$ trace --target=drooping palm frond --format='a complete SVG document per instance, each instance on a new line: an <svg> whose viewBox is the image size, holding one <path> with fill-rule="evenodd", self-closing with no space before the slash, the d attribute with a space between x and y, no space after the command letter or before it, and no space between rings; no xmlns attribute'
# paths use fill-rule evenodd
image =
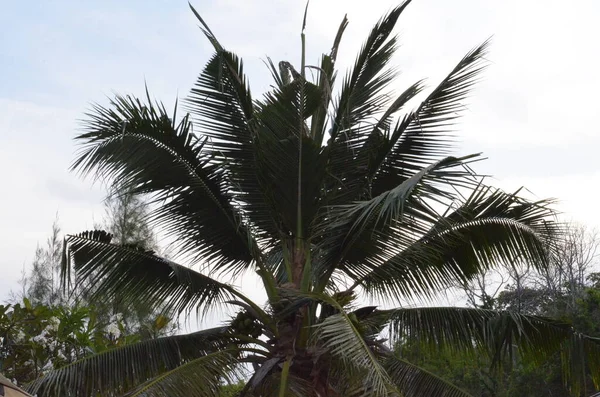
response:
<svg viewBox="0 0 600 397"><path fill-rule="evenodd" d="M553 201L528 202L518 195L519 191L509 194L488 187L480 186L457 208L441 216L433 216L435 223L431 224L428 231L399 250L398 246L406 244L398 234L399 243L395 251L393 246L387 246L387 254L371 260L369 270L363 275L355 278L355 286L360 285L368 292L378 296L399 299L414 295L428 294L456 285L461 285L477 274L494 266L525 263L544 269L549 263L549 244L560 235L560 227L552 220L553 212L549 206Z"/></svg>
<svg viewBox="0 0 600 397"><path fill-rule="evenodd" d="M428 397L432 396L441 397L471 397L471 395L443 379L395 355L390 355L385 360L383 365L392 380L404 396L419 397Z"/></svg>
<svg viewBox="0 0 600 397"><path fill-rule="evenodd" d="M591 379L596 390L600 390L600 338L591 338L579 333L574 333L563 343L561 351L563 381L567 389L574 395L590 394L587 387L588 381L588 368Z"/></svg>
<svg viewBox="0 0 600 397"><path fill-rule="evenodd" d="M165 337L142 342L112 349L87 357L54 371L30 384L27 388L30 393L46 396L59 396L63 395L78 396L91 396L97 393L103 396L119 396L131 389L165 372L173 370L181 365L205 356L225 346L228 342L225 326L201 331L190 334Z"/></svg>
<svg viewBox="0 0 600 397"><path fill-rule="evenodd" d="M148 193L159 203L152 212L152 220L177 238L174 246L195 260L210 261L215 268L226 267L230 272L248 266L254 258L256 243L252 234L240 218L240 214L234 206L228 186L224 184L224 174L222 169L211 165L208 157L203 152L205 141L197 139L191 130L191 123L187 116L178 124L168 116L164 108L129 97L118 97L111 102L111 108L95 106L86 123L87 132L81 134L76 137L82 148L72 168L88 174L94 171L96 176L115 181L132 193Z"/></svg>
<svg viewBox="0 0 600 397"><path fill-rule="evenodd" d="M217 304L241 295L230 286L188 268L135 247L110 244L110 235L100 231L94 231L66 237L66 255L63 264L63 274L68 275L72 267L75 271L77 279L89 285L82 286L91 292L99 299L108 299L130 303L134 301L144 302L148 305L158 307L166 303L168 309L176 313L205 310Z"/></svg>
<svg viewBox="0 0 600 397"><path fill-rule="evenodd" d="M235 351L221 350L198 358L158 376L142 385L127 395L129 397L151 396L156 397L212 397L218 395L224 382L229 382L236 379L234 373L239 363L235 356Z"/></svg>
<svg viewBox="0 0 600 397"><path fill-rule="evenodd" d="M543 362L554 353L562 350L564 359L565 379L573 389L580 390L585 384L584 368L588 366L591 371L594 382L598 384L600 377L600 370L598 356L600 352L600 339L588 337L577 332L568 324L556 320L535 316L529 316L516 313L468 308L442 307L430 307L426 308L405 308L383 311L390 317L390 335L393 342L412 340L426 345L431 349L447 348L460 353L488 353L495 365L499 365L507 358L512 359L516 351L523 356L539 364Z"/></svg>

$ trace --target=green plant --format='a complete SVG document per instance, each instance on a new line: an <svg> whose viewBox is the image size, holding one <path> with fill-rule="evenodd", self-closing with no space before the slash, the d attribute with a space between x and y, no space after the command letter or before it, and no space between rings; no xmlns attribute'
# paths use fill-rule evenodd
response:
<svg viewBox="0 0 600 397"><path fill-rule="evenodd" d="M70 306L47 306L39 303L35 304L25 298L22 304L0 305L0 352L1 370L5 375L21 384L27 383L53 370L74 362L88 355L104 351L109 348L139 341L139 337L123 333L118 330L113 332L103 324L97 322L95 313L90 307L74 305ZM117 323L113 325L120 328L121 324Z"/></svg>

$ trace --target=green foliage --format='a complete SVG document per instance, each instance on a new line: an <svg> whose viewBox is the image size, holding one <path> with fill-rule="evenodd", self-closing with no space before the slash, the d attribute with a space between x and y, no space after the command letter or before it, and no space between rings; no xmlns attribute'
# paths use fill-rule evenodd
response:
<svg viewBox="0 0 600 397"><path fill-rule="evenodd" d="M17 380L18 384L28 383L38 377L90 354L101 352L111 347L132 343L141 339L136 335L127 335L122 332L123 324L118 322L110 327L98 322L96 314L89 307L81 306L62 307L58 306L53 307L31 303L26 297L22 304L0 305L0 358L2 365L2 371L7 377Z"/></svg>
<svg viewBox="0 0 600 397"><path fill-rule="evenodd" d="M163 316L157 316L144 333L129 333L120 315L108 322L101 321L94 307L81 305L59 306L49 306L32 303L26 297L22 303L0 305L0 370L6 376L17 381L21 385L32 381L58 368L66 366L90 356L146 340L150 340L164 334L171 320Z"/></svg>
<svg viewBox="0 0 600 397"><path fill-rule="evenodd" d="M220 396L223 397L238 397L239 395L242 391L245 385L243 382L237 382L239 383L229 384L225 385L221 387Z"/></svg>

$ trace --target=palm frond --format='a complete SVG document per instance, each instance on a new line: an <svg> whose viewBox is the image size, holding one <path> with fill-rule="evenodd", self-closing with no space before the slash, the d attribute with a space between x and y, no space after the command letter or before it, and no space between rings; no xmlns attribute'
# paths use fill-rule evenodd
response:
<svg viewBox="0 0 600 397"><path fill-rule="evenodd" d="M209 353L225 346L228 341L226 333L227 327L221 327L205 330L185 335L172 336L154 339L108 350L82 359L52 372L28 385L28 391L33 394L48 396L52 395L87 396L99 394L103 396L120 396L125 392L167 371L173 370L183 364L204 356Z"/></svg>
<svg viewBox="0 0 600 397"><path fill-rule="evenodd" d="M481 72L485 67L482 63L490 41L486 41L466 55L443 81L433 90L417 109L404 117L391 132L389 140L374 157L378 160L372 162L369 172L373 180L372 191L375 196L400 183L411 176L414 172L448 155L453 147L451 143L451 136L453 125L466 108L463 102L476 82Z"/></svg>
<svg viewBox="0 0 600 397"><path fill-rule="evenodd" d="M344 31L348 25L348 18L345 16L339 27L330 52L329 54L323 54L319 70L318 85L323 96L323 101L322 108L317 109L311 120L311 136L320 147L326 133L325 128L327 124L328 112L332 98L334 84L336 77L335 63L337 58L338 51Z"/></svg>
<svg viewBox="0 0 600 397"><path fill-rule="evenodd" d="M351 72L345 77L336 106L335 116L330 133L330 142L332 143L344 137L344 132L355 133L351 129L361 122L365 122L368 118L378 114L388 100L386 93L382 93L393 79L394 75L393 71L385 70L396 48L396 38L390 36L401 14L411 1L407 0L392 10L377 23L371 31L356 60Z"/></svg>
<svg viewBox="0 0 600 397"><path fill-rule="evenodd" d="M370 185L372 176L393 145L390 141L389 132L391 118L422 90L421 81L410 87L401 94L397 98L386 110L377 121L363 126L356 127L355 134L349 133L348 139L341 144L336 144L326 147L325 153L329 160L328 165L330 177L327 181L327 205L334 205L346 204L350 202L372 197Z"/></svg>
<svg viewBox="0 0 600 397"><path fill-rule="evenodd" d="M438 176L435 171L441 171L461 165L472 156L460 158L448 157L423 169L392 189L382 193L370 200L359 202L354 205L340 206L339 208L345 210L343 214L338 217L333 217L335 221L339 218L345 222L352 222L345 239L350 239L349 244L355 243L356 239L351 237L352 234L359 235L366 231L372 231L390 224L395 220L401 219L410 197L414 190L427 179ZM332 212L337 208L333 207Z"/></svg>
<svg viewBox="0 0 600 397"><path fill-rule="evenodd" d="M264 101L259 104L259 109L257 113L258 135L255 146L256 152L256 170L266 199L270 206L275 222L278 226L279 236L283 235L296 234L298 229L298 198L302 196L301 205L302 219L306 220L300 227L305 232L312 218L318 209L321 181L325 171L324 162L320 146L310 137L306 121L319 107L322 102L322 94L319 87L297 76L292 82L266 95ZM297 179L301 173L300 187ZM301 162L299 156L302 152Z"/></svg>
<svg viewBox="0 0 600 397"><path fill-rule="evenodd" d="M72 267L76 273L76 280L86 284L82 286L99 299L108 299L127 303L136 302L144 302L151 306L166 304L169 309L176 313L205 310L218 303L241 295L231 287L176 263L156 256L152 253L135 247L110 244L110 235L96 230L67 237L62 271L67 278Z"/></svg>
<svg viewBox="0 0 600 397"><path fill-rule="evenodd" d="M329 316L315 326L315 331L313 335L314 341L328 350L331 355L345 363L348 368L353 368L363 374L364 396L386 396L396 391L388 375L377 358L376 354L366 342L359 329L359 325L350 318L336 301L324 295L313 295L317 299L322 300L338 309L340 313Z"/></svg>
<svg viewBox="0 0 600 397"><path fill-rule="evenodd" d="M383 365L392 380L398 387L403 396L410 397L428 397L432 396L441 397L471 397L471 395L456 386L426 370L415 365L395 355L392 355L385 359Z"/></svg>
<svg viewBox="0 0 600 397"><path fill-rule="evenodd" d="M577 333L573 333L570 338L563 343L561 352L563 381L567 389L574 395L586 395L591 391L587 389L588 376L588 372L596 390L600 390L600 338L593 338Z"/></svg>
<svg viewBox="0 0 600 397"><path fill-rule="evenodd" d="M251 224L257 227L256 233L266 244L277 236L276 224L271 210L263 195L256 171L255 159L256 151L255 145L256 135L256 111L247 79L244 73L242 60L235 53L225 50L208 26L194 8L190 6L201 24L202 30L214 47L216 51L202 72L186 101L186 107L196 119L199 133L209 139L210 144L205 149L211 156L211 163L227 169L227 177L237 201L243 204L243 214Z"/></svg>
<svg viewBox="0 0 600 397"><path fill-rule="evenodd" d="M423 81L418 81L409 87L397 97L393 103L389 106L378 120L371 132L371 139L376 135L382 136L389 138L390 129L391 125L390 124L393 116L407 105L407 103L414 98L424 90L424 86ZM379 151L373 149L370 145L366 144L363 150L370 154L374 152L379 154Z"/></svg>
<svg viewBox="0 0 600 397"><path fill-rule="evenodd" d="M352 160L361 159L355 167L347 167L348 161L340 161L342 168L351 169L347 177L336 175L337 183L332 181L333 202L346 203L359 197L377 197L395 188L411 178L422 169L443 158L448 152L448 128L458 116L463 107L462 103L483 67L481 63L488 44L487 42L468 54L416 110L403 118L389 135L382 136L378 131L380 127L384 127L395 107L390 108L390 115L384 114L381 126L370 130L369 138L363 142L359 140L351 150L357 152L351 156ZM455 195L454 190L458 185L472 189L476 183L470 170L466 169L422 181L426 191L431 189L430 199L439 200L444 198L453 200ZM363 263L366 259L381 255L386 256L382 250L390 250L398 240L397 234L388 240L385 232L368 239L370 243L355 244L353 257L354 267L358 266L363 268L353 270L354 273L367 271L377 265L373 263ZM425 233L433 211L420 199L411 205L413 225L398 225L413 229L411 234ZM417 85L410 88L407 94L396 104L400 107L404 100L409 99L421 88ZM407 247L407 237L402 235L403 244L395 250ZM323 217L328 220L330 213L326 213Z"/></svg>
<svg viewBox="0 0 600 397"><path fill-rule="evenodd" d="M284 84L284 82L281 75L280 76L280 71L275 65L273 61L270 57L266 56L267 61L265 62L264 62L268 69L276 85L276 87L281 88Z"/></svg>
<svg viewBox="0 0 600 397"><path fill-rule="evenodd" d="M353 200L366 199L368 191L365 187L369 157L362 148L366 145L372 145L377 136L373 134L374 127L379 130L377 118L387 108L390 96L389 87L395 76L395 70L386 68L397 47L397 39L390 36L401 14L411 1L404 1L379 21L371 31L357 58L353 68L344 79L338 99L334 106L334 115L329 133L330 137L323 154L327 158L328 176L327 181L328 205L345 204ZM397 100L388 110L401 107ZM387 123L388 116L382 116L383 124Z"/></svg>
<svg viewBox="0 0 600 397"><path fill-rule="evenodd" d="M330 207L317 226L317 234L324 236L319 245L324 257L323 263L325 267L319 271L327 278L333 269L341 269L354 275L355 271L345 267L348 263L351 268L361 264L369 253L367 249L371 247L384 236L389 234L389 227L402 220L403 216L408 215L412 223L419 214L415 210L416 195L420 199L438 194L443 197L444 193L436 190L431 183L427 184L426 180L449 179L459 179L469 175L468 171L456 170L457 166L462 166L475 156L469 156L461 158L449 157L435 163L419 171L392 189L382 193L372 199L349 204ZM356 243L361 240L361 244Z"/></svg>
<svg viewBox="0 0 600 397"><path fill-rule="evenodd" d="M130 397L148 396L157 397L213 397L219 395L224 382L235 380L235 371L240 362L235 358L234 351L224 350L205 355L182 365L156 377L126 395Z"/></svg>
<svg viewBox="0 0 600 397"><path fill-rule="evenodd" d="M114 181L133 193L148 193L159 203L152 212L151 220L157 225L163 227L167 233L176 237L175 247L180 249L196 260L210 261L215 269L240 270L250 265L256 252L256 243L252 234L241 218L238 210L233 204L233 199L222 168L210 166L210 158L202 154L205 142L197 139L191 130L192 126L186 115L177 126L169 117L164 107L129 97L118 97L111 102L111 108L95 106L86 123L87 131L75 138L83 147L72 167L86 174L94 172L97 177Z"/></svg>
<svg viewBox="0 0 600 397"><path fill-rule="evenodd" d="M494 266L524 263L544 269L549 263L552 241L559 236L560 228L551 218L554 214L550 206L552 201L529 202L518 196L518 192L508 194L496 189L480 186L457 208L439 217L421 237L411 242L404 242L399 230L396 239L392 238L388 242L397 242L396 247L388 243L387 254L370 258L367 273L357 278L355 283L362 286L367 293L389 298L400 299L424 294L428 296L446 288L463 284L474 276Z"/></svg>

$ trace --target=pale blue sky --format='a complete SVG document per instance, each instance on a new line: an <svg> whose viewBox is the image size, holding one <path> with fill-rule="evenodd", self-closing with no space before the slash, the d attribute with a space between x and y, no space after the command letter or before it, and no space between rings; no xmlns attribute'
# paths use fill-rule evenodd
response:
<svg viewBox="0 0 600 397"><path fill-rule="evenodd" d="M104 102L112 92L142 94L145 80L154 96L171 105L178 94L183 98L210 54L209 49L185 1L1 1L0 27L0 166L3 186L0 197L0 291L15 287L22 265L31 262L36 244L45 240L57 210L65 233L90 228L101 215L102 190L66 171L76 149L71 141L84 111L92 101ZM596 50L600 29L600 3L593 0L552 1L510 0L492 2L477 0L415 0L398 23L402 46L396 61L403 73L398 83L399 89L422 77L431 77L431 86L468 50L494 34L489 68L470 102L461 128L459 153L484 152L490 159L477 169L495 175L498 186L514 188L523 183L539 197L553 196L562 200L560 207L567 215L600 227L600 215L596 203L600 182L597 149L600 139L597 123L600 57ZM268 54L275 60L297 61L299 53L299 31L304 4L287 0L216 0L192 2L228 48L244 56L255 97L270 84L262 59ZM310 5L307 31L309 60L316 60L319 53L328 49L341 18L347 11L350 23L341 51L341 63L349 65L372 24L396 2L388 0L313 0Z"/></svg>

